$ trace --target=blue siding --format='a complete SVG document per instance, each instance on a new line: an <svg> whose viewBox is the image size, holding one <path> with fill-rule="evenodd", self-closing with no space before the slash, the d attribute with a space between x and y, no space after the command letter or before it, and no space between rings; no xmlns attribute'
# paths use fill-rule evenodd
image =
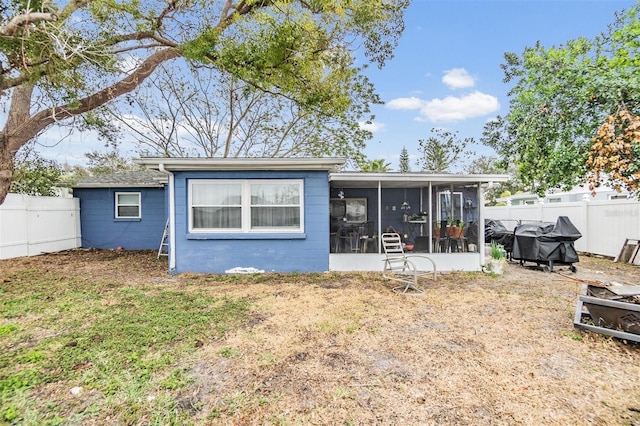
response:
<svg viewBox="0 0 640 426"><path fill-rule="evenodd" d="M281 272L313 272L329 270L329 192L328 173L324 171L256 171L252 172L175 172L176 234L176 267L174 273L188 272L222 273L230 269L239 267ZM304 234L276 234L274 240L261 235L253 236L249 234L218 236L214 234L200 235L188 235L188 179L302 179L304 183Z"/></svg>
<svg viewBox="0 0 640 426"><path fill-rule="evenodd" d="M165 194L164 188L76 188L73 195L80 199L80 207L82 246L86 248L114 249L118 247L131 250L158 249L166 221ZM115 192L141 192L141 219L115 219Z"/></svg>

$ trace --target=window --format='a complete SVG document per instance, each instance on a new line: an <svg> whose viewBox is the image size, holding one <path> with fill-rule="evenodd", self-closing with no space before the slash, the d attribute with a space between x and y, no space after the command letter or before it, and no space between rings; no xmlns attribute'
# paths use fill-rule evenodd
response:
<svg viewBox="0 0 640 426"><path fill-rule="evenodd" d="M615 195L609 195L609 199L612 200L620 200L618 199L627 200L628 198L628 196L626 195L619 194Z"/></svg>
<svg viewBox="0 0 640 426"><path fill-rule="evenodd" d="M141 218L141 194L137 192L115 192L115 218L125 218L129 219L134 218Z"/></svg>
<svg viewBox="0 0 640 426"><path fill-rule="evenodd" d="M355 223L362 223L367 221L367 198L346 198L344 199L330 199L330 215L332 222L343 221Z"/></svg>
<svg viewBox="0 0 640 426"><path fill-rule="evenodd" d="M462 192L453 192L452 194L450 190L438 192L438 202L439 220L446 220L450 218L454 220L463 220L463 213Z"/></svg>
<svg viewBox="0 0 640 426"><path fill-rule="evenodd" d="M191 180L190 185L190 232L302 232L303 207L302 203L303 185L301 180L251 180L239 181Z"/></svg>

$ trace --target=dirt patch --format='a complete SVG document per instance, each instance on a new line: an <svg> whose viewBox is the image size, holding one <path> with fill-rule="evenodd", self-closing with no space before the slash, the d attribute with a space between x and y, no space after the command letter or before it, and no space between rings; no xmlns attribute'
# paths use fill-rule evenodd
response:
<svg viewBox="0 0 640 426"><path fill-rule="evenodd" d="M640 424L640 351L637 346L574 328L572 323L578 291L583 283L593 281L640 285L640 270L636 267L582 255L575 274L560 266L550 274L533 267L510 263L504 277L478 273L451 273L440 276L437 282L425 281L426 294L416 297L395 296L390 290L393 285L377 273L275 274L231 279L227 276L191 274L167 275L165 261L157 261L153 252L80 251L0 261L0 281L9 286L14 271L47 269L97 280L114 280L129 286L150 285L174 286L180 290L250 299L252 312L247 323L217 339L197 342L194 360L183 360L194 382L176 396L176 408L188 412L195 424L455 424L459 425L534 424Z"/></svg>

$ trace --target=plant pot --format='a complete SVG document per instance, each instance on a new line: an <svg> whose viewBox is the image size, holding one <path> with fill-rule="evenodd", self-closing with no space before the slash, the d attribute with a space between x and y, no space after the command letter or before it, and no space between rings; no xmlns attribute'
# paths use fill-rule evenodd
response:
<svg viewBox="0 0 640 426"><path fill-rule="evenodd" d="M486 271L494 274L501 275L505 272L506 267L507 263L506 259L501 259L489 258L485 267Z"/></svg>
<svg viewBox="0 0 640 426"><path fill-rule="evenodd" d="M448 235L452 238L460 238L462 234L463 228L461 228L458 226L452 226L447 228Z"/></svg>

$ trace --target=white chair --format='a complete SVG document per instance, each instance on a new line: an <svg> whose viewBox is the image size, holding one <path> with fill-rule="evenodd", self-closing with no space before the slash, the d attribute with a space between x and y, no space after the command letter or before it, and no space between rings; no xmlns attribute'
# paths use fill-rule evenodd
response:
<svg viewBox="0 0 640 426"><path fill-rule="evenodd" d="M393 293L410 294L414 293L407 293L411 290L423 294L424 290L418 287L418 278L424 276L433 274L433 280L436 281L436 264L431 258L421 255L413 255L407 256L404 251L400 235L396 233L385 233L381 235L381 240L386 258L384 261L383 277L403 284L392 288ZM419 271L414 263L409 258L419 258L427 260L432 266L433 271Z"/></svg>

